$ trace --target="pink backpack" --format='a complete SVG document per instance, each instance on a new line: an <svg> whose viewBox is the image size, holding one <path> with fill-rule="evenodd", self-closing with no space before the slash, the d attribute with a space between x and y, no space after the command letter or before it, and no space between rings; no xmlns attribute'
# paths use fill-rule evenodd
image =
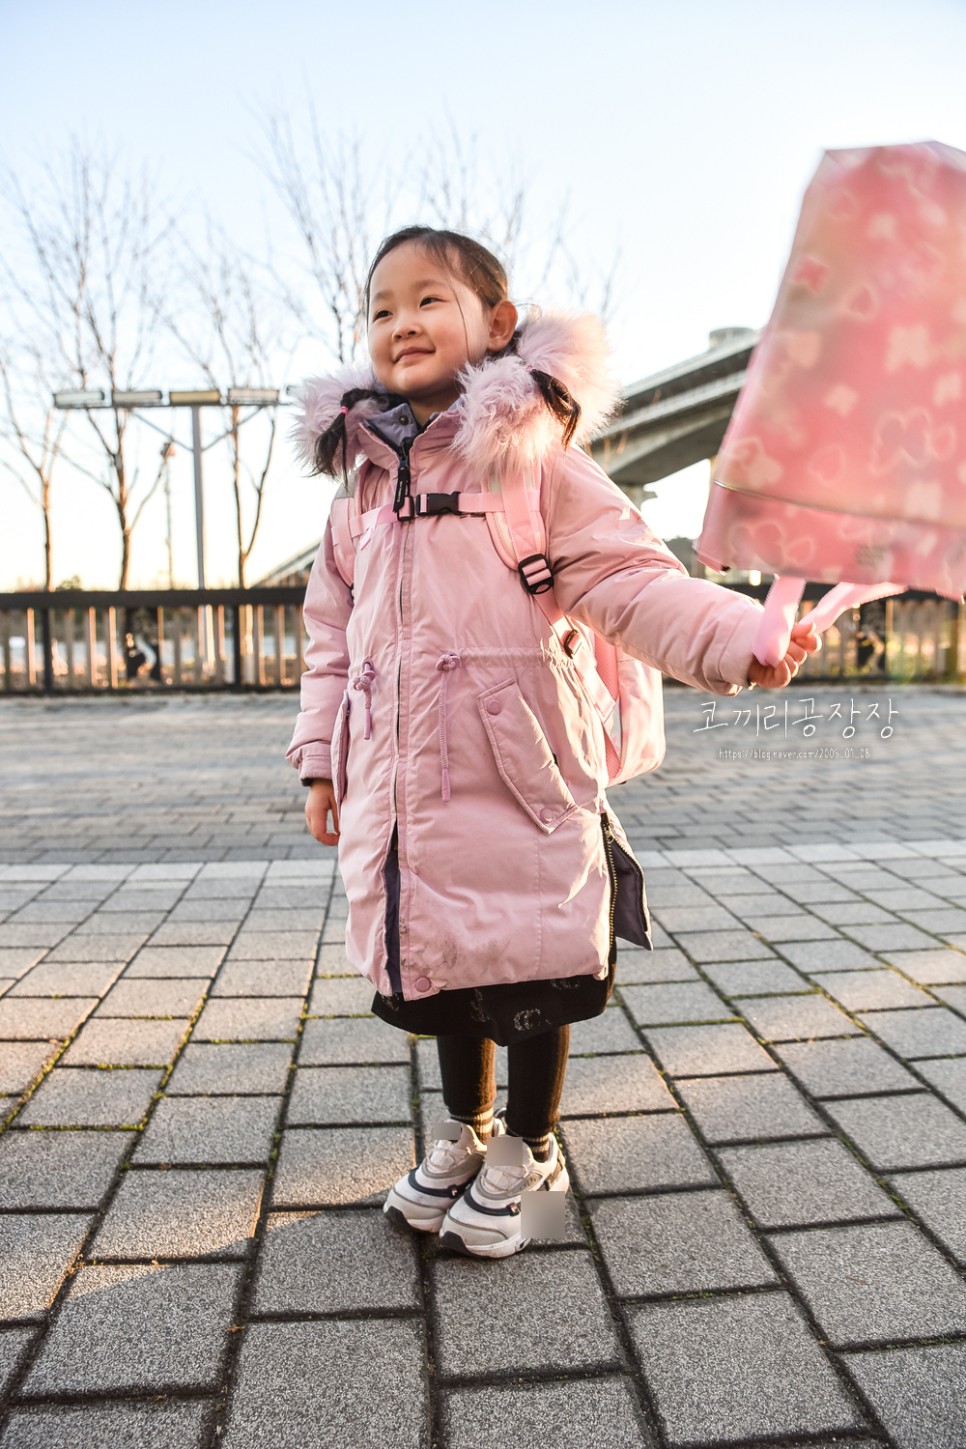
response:
<svg viewBox="0 0 966 1449"><path fill-rule="evenodd" d="M597 636L589 627L573 623L562 611L553 594L552 565L545 553L547 541L545 521L540 510L539 484L519 478L501 484L491 479L485 493L412 495L408 503L414 512L486 513L493 545L504 563L518 574L525 588L534 598L573 664L589 699L601 721L605 740L609 785L616 785L658 768L665 755L662 673ZM333 549L339 572L349 588L353 584L356 541L371 527L398 521L391 504L362 514L353 494L348 511L332 511ZM441 505L420 500L446 500Z"/></svg>
<svg viewBox="0 0 966 1449"><path fill-rule="evenodd" d="M808 190L774 311L757 347L720 452L697 554L706 564L764 570L777 576L753 652L766 664L782 657L806 578L836 584L807 619L824 630L844 608L916 586L958 600L966 587L966 370L966 154L936 142L827 152Z"/></svg>

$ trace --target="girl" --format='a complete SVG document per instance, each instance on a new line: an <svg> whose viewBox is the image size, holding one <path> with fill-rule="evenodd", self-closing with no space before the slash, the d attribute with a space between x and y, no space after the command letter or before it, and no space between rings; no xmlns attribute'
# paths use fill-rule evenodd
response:
<svg viewBox="0 0 966 1449"><path fill-rule="evenodd" d="M370 268L365 294L371 367L311 381L303 388L295 439L313 471L343 477L307 587L304 614L309 639L298 720L287 756L308 788L307 828L323 844L337 844L348 901L346 959L376 987L371 1011L405 1031L437 1036L447 1120L423 1162L390 1188L384 1207L389 1215L467 1254L502 1258L524 1247L520 1206L524 1193L568 1190L567 1167L554 1135L573 1023L602 1013L615 976L614 932L650 947L642 874L604 795L607 777L603 731L571 661L537 603L493 546L486 512L501 506L500 485L522 474L538 485L530 495L544 517L555 598L567 616L703 692L731 695L744 685L784 686L819 640L799 625L782 663L768 669L751 657L760 606L709 582L692 579L579 444L594 434L616 403L601 327L592 319L536 318L520 328L503 269L486 248L457 233L412 226L385 239ZM508 1046L508 1103L494 1120L494 1043ZM508 1139L486 1165L490 1136Z"/></svg>

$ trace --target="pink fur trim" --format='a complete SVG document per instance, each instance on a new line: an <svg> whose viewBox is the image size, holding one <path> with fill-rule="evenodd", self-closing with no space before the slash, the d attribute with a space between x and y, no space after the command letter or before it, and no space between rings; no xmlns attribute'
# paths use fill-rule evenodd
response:
<svg viewBox="0 0 966 1449"><path fill-rule="evenodd" d="M544 371L557 378L577 400L581 407L581 417L575 437L578 443L584 443L597 434L616 409L620 398L620 384L611 367L609 346L602 322L592 314L569 316L558 314L537 314L521 336L520 355L528 366Z"/></svg>
<svg viewBox="0 0 966 1449"><path fill-rule="evenodd" d="M289 435L299 459L309 470L314 467L315 442L339 415L343 395L351 389L375 387L375 381L370 368L346 367L331 376L307 378L296 394L296 409ZM382 410L378 398L358 404L346 414L347 444L347 461L350 468L354 467L363 450L360 437L360 424L365 418Z"/></svg>
<svg viewBox="0 0 966 1449"><path fill-rule="evenodd" d="M582 407L574 441L581 445L595 435L616 409L620 395L619 384L609 368L609 348L601 321L590 314L572 316L534 313L522 329L518 353L465 368L461 374L463 393L454 448L472 467L485 471L495 466L532 468L548 454L561 437L562 426L547 408L529 369L543 370L563 384ZM299 457L310 467L314 461L314 442L338 415L343 394L352 388L375 386L371 369L345 368L332 377L308 379L298 394L299 410L291 434ZM376 398L358 403L346 416L349 467L355 466L364 450L360 423L384 409L385 403Z"/></svg>
<svg viewBox="0 0 966 1449"><path fill-rule="evenodd" d="M609 349L602 323L593 315L536 314L522 330L517 353L463 372L464 391L462 424L453 444L459 454L473 467L484 471L497 465L508 470L532 469L561 438L562 426L545 404L529 369L533 367L558 379L581 406L581 416L573 439L579 446L597 433L619 403L619 384L609 368Z"/></svg>

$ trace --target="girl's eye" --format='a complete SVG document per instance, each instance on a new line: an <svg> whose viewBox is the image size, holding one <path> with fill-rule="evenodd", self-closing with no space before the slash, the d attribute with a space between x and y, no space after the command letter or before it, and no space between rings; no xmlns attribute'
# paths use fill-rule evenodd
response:
<svg viewBox="0 0 966 1449"><path fill-rule="evenodd" d="M443 299L437 297L429 296L422 299L421 305L424 305L428 302L438 302Z"/></svg>
<svg viewBox="0 0 966 1449"><path fill-rule="evenodd" d="M381 319L381 318L389 315L387 310L383 309L373 315L372 320L373 322Z"/></svg>

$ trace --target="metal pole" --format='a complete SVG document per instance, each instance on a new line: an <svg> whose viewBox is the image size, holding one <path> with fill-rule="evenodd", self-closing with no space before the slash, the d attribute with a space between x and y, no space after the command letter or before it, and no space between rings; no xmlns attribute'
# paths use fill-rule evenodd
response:
<svg viewBox="0 0 966 1449"><path fill-rule="evenodd" d="M202 480L202 449L201 442L200 405L192 403L192 441L195 497L198 586L203 592L206 588L205 565L205 537ZM210 611L205 605L199 611L198 648L200 653L201 675L210 663L213 651L212 645Z"/></svg>
<svg viewBox="0 0 966 1449"><path fill-rule="evenodd" d="M205 571L205 548L204 515L202 485L202 458L200 412L200 404L191 404L192 420L192 437L195 501L198 587L202 590L206 588Z"/></svg>
<svg viewBox="0 0 966 1449"><path fill-rule="evenodd" d="M176 449L169 439L162 446L162 462L166 509L166 544L169 588L174 589L172 505L170 471L170 460Z"/></svg>

